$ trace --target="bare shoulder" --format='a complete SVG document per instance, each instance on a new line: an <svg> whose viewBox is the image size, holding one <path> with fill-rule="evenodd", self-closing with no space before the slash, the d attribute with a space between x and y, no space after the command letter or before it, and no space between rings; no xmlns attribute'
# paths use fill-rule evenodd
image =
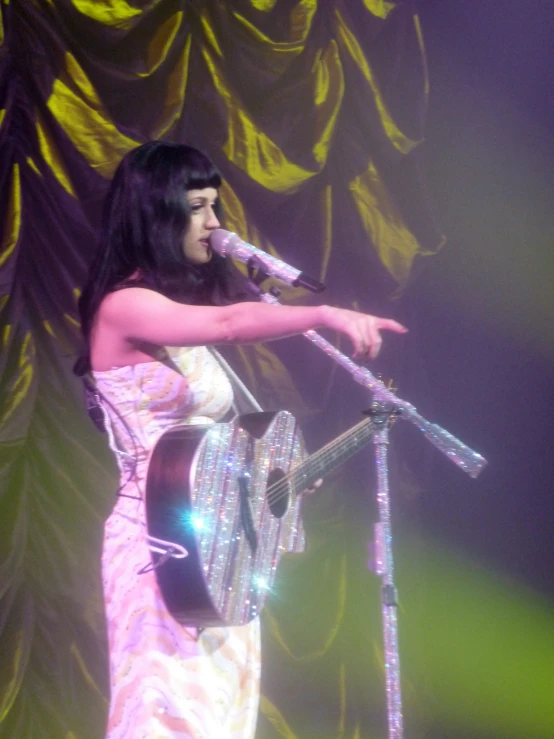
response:
<svg viewBox="0 0 554 739"><path fill-rule="evenodd" d="M171 305L172 301L165 296L151 289L140 287L128 287L130 288L119 289L107 294L102 301L99 308L99 318L105 320L113 320L121 317L125 317L129 312L149 310Z"/></svg>
<svg viewBox="0 0 554 739"><path fill-rule="evenodd" d="M175 320L177 314L181 314L186 307L174 302L167 297L151 289L140 287L130 287L114 291L105 296L98 310L98 324L116 331L129 338L146 339L147 337L141 335L140 327L150 323L155 324Z"/></svg>
<svg viewBox="0 0 554 739"><path fill-rule="evenodd" d="M225 308L192 305L176 302L156 291L141 287L130 287L109 293L101 303L97 316L96 327L98 331L127 346L135 346L139 343L145 343L161 346L191 346L215 343L219 343L226 334L221 320L227 313Z"/></svg>

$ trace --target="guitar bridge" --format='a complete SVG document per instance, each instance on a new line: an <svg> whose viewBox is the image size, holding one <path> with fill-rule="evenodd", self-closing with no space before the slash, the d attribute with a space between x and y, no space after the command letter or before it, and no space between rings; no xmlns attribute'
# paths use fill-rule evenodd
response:
<svg viewBox="0 0 554 739"><path fill-rule="evenodd" d="M250 488L250 474L244 471L238 478L240 501L240 518L243 529L252 554L256 554L258 543L257 534L255 530Z"/></svg>

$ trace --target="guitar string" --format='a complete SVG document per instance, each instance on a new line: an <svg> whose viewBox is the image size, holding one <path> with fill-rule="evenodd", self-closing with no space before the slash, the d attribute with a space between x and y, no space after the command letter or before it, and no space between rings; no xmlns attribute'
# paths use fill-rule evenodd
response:
<svg viewBox="0 0 554 739"><path fill-rule="evenodd" d="M331 448L328 448L322 453L304 463L306 472L304 477L315 476L319 474L318 466L331 460L335 463L348 459L352 454L356 452L359 446L359 439L351 438L344 443L337 454L336 448L340 445L335 445ZM284 497L288 496L290 491L289 484L291 480L295 488L300 487L302 480L299 480L299 467L290 472L268 488L266 492L268 501L270 505Z"/></svg>
<svg viewBox="0 0 554 739"><path fill-rule="evenodd" d="M307 473L304 478L309 475L313 476L321 474L320 470L329 462L337 463L342 460L346 459L358 450L361 441L365 442L371 433L373 424L370 422L362 422L348 436L348 438L342 440L340 444L334 444L313 455L302 465L293 470L287 475L286 484L291 480L297 489L302 483L302 477L300 477L300 471L304 465Z"/></svg>
<svg viewBox="0 0 554 739"><path fill-rule="evenodd" d="M340 459L341 452L346 459L354 451L351 447L357 447L359 441L356 437L363 431L367 431L370 437L375 423L370 419L366 419L345 432L328 445L311 456L303 463L285 475L266 489L266 497L270 505L289 495L289 483L297 477L300 469L304 466L308 473L307 476L317 473L317 465L331 460L335 456ZM367 438L364 433L364 440Z"/></svg>

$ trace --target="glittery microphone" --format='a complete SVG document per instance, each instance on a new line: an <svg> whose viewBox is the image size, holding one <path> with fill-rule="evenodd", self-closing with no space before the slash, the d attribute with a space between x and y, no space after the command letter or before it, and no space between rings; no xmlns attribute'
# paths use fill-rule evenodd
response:
<svg viewBox="0 0 554 739"><path fill-rule="evenodd" d="M325 285L312 277L248 243L241 240L237 234L221 229L215 229L210 236L210 247L224 257L248 264L250 263L262 270L270 277L276 278L294 287L302 287L317 293L325 290Z"/></svg>

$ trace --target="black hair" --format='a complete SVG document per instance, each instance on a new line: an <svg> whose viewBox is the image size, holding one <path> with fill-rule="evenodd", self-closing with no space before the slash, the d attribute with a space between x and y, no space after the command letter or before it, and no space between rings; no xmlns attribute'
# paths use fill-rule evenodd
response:
<svg viewBox="0 0 554 739"><path fill-rule="evenodd" d="M79 301L79 307L85 352L75 368L78 374L90 370L89 351L90 335L94 317L104 297L110 292L132 284L153 289L176 301L194 304L223 304L241 299L239 274L228 267L228 262L216 252L206 264L196 265L189 261L183 250L183 240L190 222L191 209L186 196L187 190L221 187L221 175L209 158L197 149L183 144L151 141L128 152L118 166L106 196L98 248ZM221 219L221 207L218 200L213 209ZM237 282L237 292L233 295L233 282Z"/></svg>

